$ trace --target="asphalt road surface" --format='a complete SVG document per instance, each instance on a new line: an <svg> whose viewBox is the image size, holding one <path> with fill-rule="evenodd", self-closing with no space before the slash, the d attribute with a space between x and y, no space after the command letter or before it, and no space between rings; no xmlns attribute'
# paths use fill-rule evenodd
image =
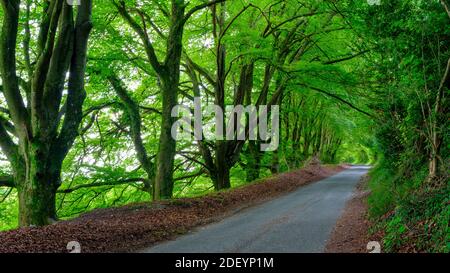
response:
<svg viewBox="0 0 450 273"><path fill-rule="evenodd" d="M360 178L370 169L365 166L355 166L338 174L315 183L304 186L293 192L265 203L242 211L219 222L202 227L173 241L168 241L144 250L142 252L153 253L225 253L233 252L242 253L280 253L323 252L327 241L336 223Z"/></svg>

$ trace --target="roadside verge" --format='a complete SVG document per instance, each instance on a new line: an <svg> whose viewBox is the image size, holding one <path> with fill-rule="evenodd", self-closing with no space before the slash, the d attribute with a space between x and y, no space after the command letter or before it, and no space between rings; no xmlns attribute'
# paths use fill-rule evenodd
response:
<svg viewBox="0 0 450 273"><path fill-rule="evenodd" d="M369 229L373 224L367 219L368 211L367 199L370 194L367 184L369 176L365 175L360 180L354 192L352 197L346 204L344 211L338 220L325 249L325 252L330 253L368 253L375 250L372 248L367 250L368 242L377 241L377 235L371 235Z"/></svg>

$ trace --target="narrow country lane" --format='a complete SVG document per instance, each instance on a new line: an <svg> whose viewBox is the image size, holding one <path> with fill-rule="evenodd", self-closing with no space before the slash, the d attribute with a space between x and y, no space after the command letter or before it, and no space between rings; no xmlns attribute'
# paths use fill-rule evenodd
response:
<svg viewBox="0 0 450 273"><path fill-rule="evenodd" d="M336 175L300 188L296 191L258 206L247 209L217 223L205 226L173 241L166 242L142 251L149 253L161 252L165 253L176 252L188 253L207 252L219 253L236 252L280 253L287 252L322 252L337 220L342 212L346 202L350 198L355 187L361 177L370 169L366 166L355 166Z"/></svg>

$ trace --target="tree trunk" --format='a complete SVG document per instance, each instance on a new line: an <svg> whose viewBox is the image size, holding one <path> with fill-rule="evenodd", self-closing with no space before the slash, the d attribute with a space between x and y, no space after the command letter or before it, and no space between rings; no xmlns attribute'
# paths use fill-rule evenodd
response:
<svg viewBox="0 0 450 273"><path fill-rule="evenodd" d="M177 98L178 80L168 79L163 80L163 90L162 94L163 106L161 128L161 132L159 142L159 148L157 164L157 171L154 188L154 200L167 199L172 197L173 187L173 171L174 159L176 152L176 141L172 135L172 126L176 119L171 116L173 107L177 105Z"/></svg>
<svg viewBox="0 0 450 273"><path fill-rule="evenodd" d="M174 159L176 152L176 141L172 135L172 126L176 119L171 116L172 110L177 104L177 100L180 76L180 68L182 51L183 47L182 43L185 20L185 5L184 0L173 0L172 5L171 24L167 44L167 54L163 66L157 71L162 85L162 118L157 165L157 170L154 187L154 200L167 199L172 197L174 183L173 178L173 173Z"/></svg>
<svg viewBox="0 0 450 273"><path fill-rule="evenodd" d="M20 184L19 189L19 224L21 227L34 226L41 226L50 224L53 221L57 219L55 206L56 190L50 179L51 178L34 176Z"/></svg>
<svg viewBox="0 0 450 273"><path fill-rule="evenodd" d="M219 191L220 190L227 189L231 188L230 177L230 170L227 166L223 165L219 165L213 177L214 187L215 185L215 190Z"/></svg>
<svg viewBox="0 0 450 273"><path fill-rule="evenodd" d="M272 156L272 160L270 170L272 174L278 174L280 171L279 153L279 148L278 150L274 151Z"/></svg>
<svg viewBox="0 0 450 273"><path fill-rule="evenodd" d="M167 14L170 18L170 29L166 44L166 55L162 64L158 58L152 42L146 33L146 29L141 27L132 17L127 10L125 5L125 1L114 2L114 4L122 16L141 38L149 61L158 76L161 85L162 107L162 114L160 138L156 169L156 175L153 187L153 200L171 198L173 189L173 171L174 159L176 152L176 141L172 136L172 126L176 119L171 116L172 109L177 103L177 95L179 86L181 57L183 46L182 44L185 21L198 9L194 8L185 15L186 4L184 0L171 0L171 12ZM198 6L199 10L202 7Z"/></svg>
<svg viewBox="0 0 450 273"><path fill-rule="evenodd" d="M249 141L248 148L249 146L249 158L247 164L246 176L246 180L247 182L251 182L257 180L260 176L261 154L259 150L259 146L257 141Z"/></svg>
<svg viewBox="0 0 450 273"><path fill-rule="evenodd" d="M246 180L247 182L251 182L256 180L259 179L260 175L260 160L259 155L258 157L248 162L252 164L248 165Z"/></svg>
<svg viewBox="0 0 450 273"><path fill-rule="evenodd" d="M25 156L25 168L22 170L16 170L16 173L23 171L25 175L21 175L18 179L17 183L19 196L19 225L23 227L26 226L41 226L49 224L57 220L56 208L55 206L56 192L60 184L61 163L54 161L46 141L41 143L26 144L29 148Z"/></svg>
<svg viewBox="0 0 450 273"><path fill-rule="evenodd" d="M429 161L429 170L428 181L431 181L435 179L435 178L439 176L438 172L439 168L439 161L437 156L436 155L432 155Z"/></svg>
<svg viewBox="0 0 450 273"><path fill-rule="evenodd" d="M446 68L442 79L440 83L435 102L434 111L435 116L433 121L431 125L432 129L431 138L431 149L429 165L429 175L428 180L431 181L440 176L439 158L441 151L441 146L443 142L444 137L441 132L442 132L441 126L446 123L447 115L448 103L448 99L445 98L445 93L450 90L450 57L447 62ZM450 17L449 9L445 1L441 1L441 3Z"/></svg>

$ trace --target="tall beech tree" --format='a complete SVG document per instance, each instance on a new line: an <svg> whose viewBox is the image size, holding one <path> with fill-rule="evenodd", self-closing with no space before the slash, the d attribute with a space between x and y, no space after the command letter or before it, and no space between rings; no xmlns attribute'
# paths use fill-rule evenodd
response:
<svg viewBox="0 0 450 273"><path fill-rule="evenodd" d="M228 91L227 78L230 75L227 72L227 64L231 67L232 63L227 63L227 56L226 44L223 40L228 31L237 18L245 12L251 5L246 6L234 15L227 22L226 17L226 2L211 6L212 34L214 41L215 63L215 73L210 72L196 63L186 55L185 57L187 70L193 84L194 96L201 97L200 88L201 78L205 78L208 84L213 90L214 104L221 109L222 113L226 113L226 99ZM221 116L223 126L220 139L213 141L202 140L198 142L199 151L204 161L204 165L213 183L214 189L219 190L225 189L231 187L230 178L230 169L238 162L240 154L246 141L240 140L226 140L228 124L233 121L227 120L225 116ZM235 93L233 97L232 106L243 105L246 95L250 93L253 87L254 65L254 61L252 61L242 64L239 70L239 82L235 87ZM232 133L235 136L237 136L238 125Z"/></svg>
<svg viewBox="0 0 450 273"><path fill-rule="evenodd" d="M153 186L153 200L171 198L173 190L173 173L174 159L176 152L176 142L171 133L175 118L171 115L173 107L177 105L178 101L180 74L180 66L183 47L182 43L185 24L194 13L202 9L220 2L224 2L226 0L218 0L204 3L194 7L186 12L187 4L184 0L170 0L171 7L169 11L164 5L158 5L169 21L169 33L166 39L166 51L162 62L160 60L147 31L147 24L152 25L151 18L142 10L134 8L131 10L136 11L141 23L131 15L124 1L113 1L116 7L122 17L136 33L142 42L149 62L157 75L160 82L161 97L162 99L161 130L159 142L159 148L156 165L156 175Z"/></svg>
<svg viewBox="0 0 450 273"><path fill-rule="evenodd" d="M2 82L2 93L6 101L9 120L0 123L0 147L10 162L13 172L10 182L17 188L19 199L19 220L20 226L34 225L39 226L47 224L56 218L55 200L56 192L61 184L61 170L63 161L78 134L78 128L82 118L82 106L86 96L84 88L87 47L88 38L92 27L91 20L92 0L81 1L81 6L71 6L64 0L44 1L38 36L32 35L34 24L29 17L31 1L2 0L3 19L0 37L0 70ZM19 36L22 42L26 73L17 73L17 52ZM24 35L18 35L22 28L18 26L21 11L27 16L20 24L23 25ZM30 39L36 39L37 49L30 49Z"/></svg>

